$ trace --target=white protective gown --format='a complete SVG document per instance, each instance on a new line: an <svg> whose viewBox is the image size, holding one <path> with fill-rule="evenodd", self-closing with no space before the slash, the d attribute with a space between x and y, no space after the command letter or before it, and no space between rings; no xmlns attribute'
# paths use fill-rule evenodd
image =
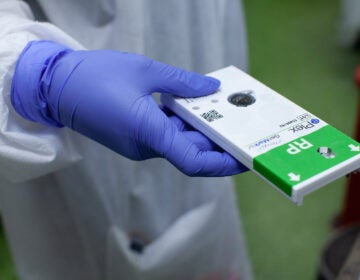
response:
<svg viewBox="0 0 360 280"><path fill-rule="evenodd" d="M22 119L10 105L10 90L13 72L18 57L27 42L33 40L52 40L77 49L85 48L92 49L106 48L140 53L169 64L204 73L232 64L244 69L246 65L246 50L242 11L238 0L89 0L50 0L28 1L37 18L53 24L35 21L29 8L24 2L15 0L0 0L0 205L7 234L20 279L31 280L69 280L140 279L161 280L250 279L251 275L235 200L231 178L191 178L182 174L165 160L155 159L139 162L131 161L66 128L47 127ZM149 243L141 255L129 248L129 243L134 235Z"/></svg>

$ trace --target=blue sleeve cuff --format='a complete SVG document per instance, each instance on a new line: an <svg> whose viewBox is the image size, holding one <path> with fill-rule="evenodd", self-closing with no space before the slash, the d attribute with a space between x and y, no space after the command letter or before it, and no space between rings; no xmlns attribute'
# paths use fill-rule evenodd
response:
<svg viewBox="0 0 360 280"><path fill-rule="evenodd" d="M64 45L63 45L48 41L30 41L23 50L17 62L11 86L11 101L14 108L23 118L49 126L63 127L63 125L56 120L52 114L47 102L47 88L50 84L51 80L51 71L46 70L51 69L58 59L73 51Z"/></svg>

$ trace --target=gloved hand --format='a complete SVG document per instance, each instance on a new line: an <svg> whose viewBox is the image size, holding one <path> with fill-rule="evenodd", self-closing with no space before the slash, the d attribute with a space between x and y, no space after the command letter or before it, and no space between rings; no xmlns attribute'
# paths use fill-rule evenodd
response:
<svg viewBox="0 0 360 280"><path fill-rule="evenodd" d="M152 96L153 91L187 97L207 95L217 90L220 84L218 80L190 72L161 63L140 55L107 50L91 51L74 51L62 45L48 41L33 41L26 46L18 60L12 84L11 97L14 108L24 118L47 125L66 126L104 145L118 153L133 160L142 160L155 157L164 157L188 176L223 176L237 174L247 169L227 153L220 151L201 133L191 130L176 116L168 116L159 107Z"/></svg>

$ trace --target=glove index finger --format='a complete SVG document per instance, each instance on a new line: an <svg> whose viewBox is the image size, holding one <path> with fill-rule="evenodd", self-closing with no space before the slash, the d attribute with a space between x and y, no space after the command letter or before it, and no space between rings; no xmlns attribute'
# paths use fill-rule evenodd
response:
<svg viewBox="0 0 360 280"><path fill-rule="evenodd" d="M226 152L221 152L214 150L202 150L194 143L186 137L185 138L184 133L179 131L171 138L171 147L164 156L169 161L182 172L189 176L205 176L212 177L229 176L241 173L248 170L247 168Z"/></svg>
<svg viewBox="0 0 360 280"><path fill-rule="evenodd" d="M201 75L201 74L189 71L169 65L157 61L153 61L151 65L148 70L153 77L151 80L152 82L152 91L155 92L156 91L164 93L168 93L179 96L184 97L196 97L201 96L208 95L215 92L219 88L221 83L218 79L208 76Z"/></svg>

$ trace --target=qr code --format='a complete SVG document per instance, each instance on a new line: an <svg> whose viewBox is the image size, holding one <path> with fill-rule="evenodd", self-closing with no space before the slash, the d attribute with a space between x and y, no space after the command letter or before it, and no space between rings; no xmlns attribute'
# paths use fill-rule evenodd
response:
<svg viewBox="0 0 360 280"><path fill-rule="evenodd" d="M202 114L201 115L205 120L209 122L213 122L215 120L223 118L223 115L222 115L215 110L211 110Z"/></svg>

